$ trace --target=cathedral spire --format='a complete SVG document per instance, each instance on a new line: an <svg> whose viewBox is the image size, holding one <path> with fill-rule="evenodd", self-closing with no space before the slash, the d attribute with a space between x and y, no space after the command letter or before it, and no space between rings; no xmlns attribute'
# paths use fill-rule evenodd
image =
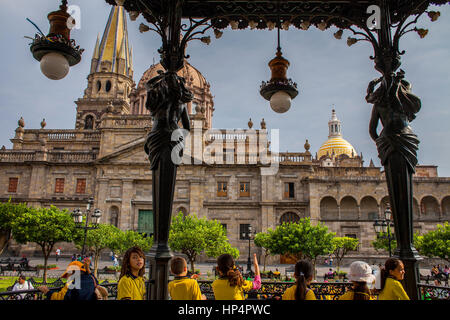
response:
<svg viewBox="0 0 450 320"><path fill-rule="evenodd" d="M133 66L131 56L131 51L128 39L127 24L125 12L121 5L112 7L102 36L98 35L92 57L90 73L88 76L88 85L84 92L83 98L76 100L77 112L75 128L91 130L98 128L102 120L102 116L106 113L111 113L130 114L130 94L135 86L133 79Z"/></svg>
<svg viewBox="0 0 450 320"><path fill-rule="evenodd" d="M92 61L92 72L107 72L118 73L132 78L133 69L131 57L131 52L128 39L127 24L125 12L124 8L121 6L113 6L110 13L101 41L96 44Z"/></svg>

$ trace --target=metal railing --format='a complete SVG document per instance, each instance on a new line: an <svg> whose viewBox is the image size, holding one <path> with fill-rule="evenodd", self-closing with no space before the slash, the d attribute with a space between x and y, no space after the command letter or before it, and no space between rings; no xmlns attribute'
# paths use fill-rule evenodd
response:
<svg viewBox="0 0 450 320"><path fill-rule="evenodd" d="M279 282L262 282L261 288L256 291L250 291L247 295L247 300L280 300L282 295L287 288L291 287L295 283L278 281ZM325 282L311 283L310 287L314 292L318 300L336 300L348 290L353 285L348 282L327 283ZM46 296L36 289L41 284L31 281L35 289L33 290L13 291L0 292L0 300L45 300ZM418 287L420 291L421 300L450 300L450 288L447 287L419 284ZM212 288L212 280L199 280L198 282L201 290L208 300L214 300L214 296ZM107 288L110 300L115 300L117 296L117 283L110 283L106 280L100 283L100 285ZM54 282L45 284L50 288L58 290L62 288L62 282L58 280Z"/></svg>

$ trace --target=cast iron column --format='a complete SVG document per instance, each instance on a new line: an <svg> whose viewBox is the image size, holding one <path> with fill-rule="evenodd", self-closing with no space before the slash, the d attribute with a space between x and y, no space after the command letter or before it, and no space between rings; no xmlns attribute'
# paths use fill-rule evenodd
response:
<svg viewBox="0 0 450 320"><path fill-rule="evenodd" d="M146 139L145 150L149 157L152 174L152 183L154 222L154 243L148 254L150 262L150 282L148 290L149 298L153 300L163 300L168 299L168 291L169 261L172 256L168 243L169 232L171 221L173 199L177 169L177 165L173 162L174 157L181 157L183 150L183 141L184 135L179 132L178 122L181 121L184 129L190 130L188 112L184 104L192 100L193 94L186 89L184 78L178 76L176 72L183 67L184 59L184 46L180 47L181 9L181 0L169 0L162 3L166 13L161 28L166 31L163 37L163 44L159 51L161 55L161 63L166 71L149 80L147 84L147 98L146 107L150 112L153 119L152 128Z"/></svg>
<svg viewBox="0 0 450 320"><path fill-rule="evenodd" d="M378 44L375 48L375 69L381 73L383 77L371 81L368 87L366 101L374 104L369 127L369 131L372 138L376 143L381 162L384 167L397 240L397 247L393 255L403 261L405 269L404 287L410 299L416 300L420 298L417 285L420 279L417 264L421 258L413 245L413 175L417 161L417 153L419 141L409 125L421 107L420 99L411 93L411 85L404 78L404 70L397 71L401 63L397 37L393 39L391 33L391 21L388 0L381 0L381 27L378 31ZM379 120L382 124L383 129L378 136L377 129ZM378 89L373 90L378 83Z"/></svg>

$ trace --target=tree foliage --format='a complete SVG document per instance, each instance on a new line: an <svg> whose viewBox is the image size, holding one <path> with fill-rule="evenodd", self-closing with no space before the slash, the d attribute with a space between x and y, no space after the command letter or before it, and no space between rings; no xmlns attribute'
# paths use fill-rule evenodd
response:
<svg viewBox="0 0 450 320"><path fill-rule="evenodd" d="M149 237L132 230L128 230L124 231L118 230L121 231L117 233L115 238L109 243L109 248L120 256L121 256L130 248L134 246L140 247L144 252L149 251L153 244L153 236Z"/></svg>
<svg viewBox="0 0 450 320"><path fill-rule="evenodd" d="M389 244L388 233L384 233L382 232L377 234L377 238L373 241L372 240L372 245L375 249L377 251L384 251L389 252ZM391 238L391 254L395 249L397 245L396 238L395 240L395 236L392 232L390 236Z"/></svg>
<svg viewBox="0 0 450 320"><path fill-rule="evenodd" d="M436 257L443 259L450 263L450 226L447 221L442 225L438 224L436 230L430 231L422 236L418 236L415 245L420 254L431 258Z"/></svg>
<svg viewBox="0 0 450 320"><path fill-rule="evenodd" d="M222 254L227 253L231 254L236 260L239 256L239 250L233 247L229 244L226 232L221 224L215 220L208 220L204 218L199 218L194 214L185 216L180 212L173 220L170 230L169 239L169 245L172 250L180 252L186 255L191 265L191 271L195 272L194 264L198 255L204 253L209 257L217 257Z"/></svg>
<svg viewBox="0 0 450 320"><path fill-rule="evenodd" d="M98 262L101 252L106 249L112 247L115 242L117 238L119 238L122 231L113 225L99 224L97 229L92 229L87 232L86 242L86 246L89 250L93 252L94 272L95 276L97 276ZM82 233L77 233L77 235L74 239L74 243L81 249L83 243L84 237L84 229Z"/></svg>
<svg viewBox="0 0 450 320"><path fill-rule="evenodd" d="M271 232L270 250L272 254L289 254L293 256L298 260L305 258L308 258L314 260L320 255L326 254L332 251L332 240L335 234L329 232L327 227L319 222L317 225L312 225L309 218L302 218L299 222L293 223L284 223Z"/></svg>
<svg viewBox="0 0 450 320"><path fill-rule="evenodd" d="M36 208L30 207L12 222L12 234L15 240L19 243L25 244L29 242L38 244L41 248L44 258L44 281L47 281L47 266L48 258L56 242L72 242L75 232L75 224L70 214L65 210L63 211L53 206L49 208Z"/></svg>
<svg viewBox="0 0 450 320"><path fill-rule="evenodd" d="M348 237L334 237L332 241L333 249L333 254L335 257L337 261L337 269L339 272L340 265L342 261L342 260L349 251L355 251L357 248L359 244L359 240L354 238Z"/></svg>
<svg viewBox="0 0 450 320"><path fill-rule="evenodd" d="M11 237L11 231L13 223L17 218L28 210L28 207L22 203L18 204L12 203L11 198L6 202L0 203L0 255L3 251L7 245Z"/></svg>
<svg viewBox="0 0 450 320"><path fill-rule="evenodd" d="M254 244L258 247L260 247L264 249L264 259L263 272L265 272L266 264L266 260L269 255L271 255L270 245L271 241L271 234L273 231L272 229L268 229L267 232L261 232L256 234L254 240Z"/></svg>

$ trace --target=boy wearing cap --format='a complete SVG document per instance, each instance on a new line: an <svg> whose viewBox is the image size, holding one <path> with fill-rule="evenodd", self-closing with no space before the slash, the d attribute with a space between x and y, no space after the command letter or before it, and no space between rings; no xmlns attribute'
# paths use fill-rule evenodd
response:
<svg viewBox="0 0 450 320"><path fill-rule="evenodd" d="M47 286L42 286L37 288L46 295L48 300L97 300L97 296L94 289L98 286L98 281L91 273L89 267L89 258L82 262L78 261L74 261L70 263L60 278L66 278L78 271L81 278L67 281L65 286L60 291L56 292L54 290L50 290Z"/></svg>
<svg viewBox="0 0 450 320"><path fill-rule="evenodd" d="M366 263L362 261L354 261L350 266L349 276L349 280L352 281L353 285L352 289L348 291L339 298L339 300L375 300L375 298L371 296L371 292L368 286L375 282L375 277L372 273L371 267Z"/></svg>
<svg viewBox="0 0 450 320"><path fill-rule="evenodd" d="M180 257L173 257L170 262L171 272L175 275L175 279L168 284L168 289L172 300L206 300L205 296L201 294L201 290L196 280L187 277L187 264L184 258Z"/></svg>

